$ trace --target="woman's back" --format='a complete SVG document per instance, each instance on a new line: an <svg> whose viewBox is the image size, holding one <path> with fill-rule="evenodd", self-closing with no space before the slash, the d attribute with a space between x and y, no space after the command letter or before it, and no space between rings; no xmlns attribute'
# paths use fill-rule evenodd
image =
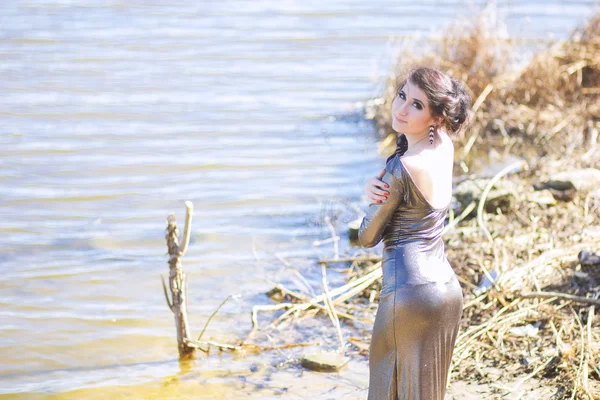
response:
<svg viewBox="0 0 600 400"><path fill-rule="evenodd" d="M453 158L454 148L451 140L445 133L439 135L440 139L440 144L432 149L424 150L417 154L411 154L408 150L402 157L402 161L413 182L422 194L425 200L434 208L443 208L449 205L452 197L452 184Z"/></svg>
<svg viewBox="0 0 600 400"><path fill-rule="evenodd" d="M446 143L437 147L428 154L410 154L406 151L405 138L401 135L398 139L398 150L386 160L385 173L382 180L390 185L390 194L384 204L371 204L359 230L359 240L364 247L374 247L382 238L387 246L405 243L421 239L425 250L441 246L441 233L452 194L452 147Z"/></svg>

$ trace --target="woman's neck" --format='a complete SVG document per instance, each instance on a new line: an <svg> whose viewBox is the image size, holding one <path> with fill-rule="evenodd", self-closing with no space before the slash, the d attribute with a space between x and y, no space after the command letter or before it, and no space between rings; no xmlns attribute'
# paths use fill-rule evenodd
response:
<svg viewBox="0 0 600 400"><path fill-rule="evenodd" d="M408 148L409 150L415 146L415 145L419 144L419 145L426 141L427 141L429 135L427 132L426 134L418 136L409 135L405 135L408 143Z"/></svg>

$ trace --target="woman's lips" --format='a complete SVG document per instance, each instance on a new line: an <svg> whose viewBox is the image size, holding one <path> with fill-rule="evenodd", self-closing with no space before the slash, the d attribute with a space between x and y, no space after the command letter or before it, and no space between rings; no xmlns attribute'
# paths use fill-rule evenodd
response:
<svg viewBox="0 0 600 400"><path fill-rule="evenodd" d="M404 123L405 123L407 122L403 120L398 118L399 117L394 116L394 118L395 118L397 122Z"/></svg>

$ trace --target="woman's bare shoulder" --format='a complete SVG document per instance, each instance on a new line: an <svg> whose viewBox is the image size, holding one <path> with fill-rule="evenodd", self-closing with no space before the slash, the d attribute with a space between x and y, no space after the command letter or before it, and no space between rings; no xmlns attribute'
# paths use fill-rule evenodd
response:
<svg viewBox="0 0 600 400"><path fill-rule="evenodd" d="M448 143L438 146L430 151L407 157L402 159L403 164L414 182L430 204L440 207L447 204L452 194L453 145Z"/></svg>
<svg viewBox="0 0 600 400"><path fill-rule="evenodd" d="M432 149L413 155L402 157L402 161L406 168L409 172L422 173L434 173L437 168L447 169L448 165L452 165L454 160L454 147L449 137L446 141Z"/></svg>

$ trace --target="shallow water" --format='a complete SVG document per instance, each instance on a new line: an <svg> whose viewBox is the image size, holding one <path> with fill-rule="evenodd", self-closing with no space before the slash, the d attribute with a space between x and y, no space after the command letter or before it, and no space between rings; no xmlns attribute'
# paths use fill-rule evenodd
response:
<svg viewBox="0 0 600 400"><path fill-rule="evenodd" d="M343 373L322 375L301 370L293 360L302 350L244 355L214 353L184 366L178 362L173 317L164 302L159 275L168 272L164 234L166 216L173 212L183 221L185 199L194 202L195 210L191 244L182 264L190 276L189 316L193 334L198 334L208 317L228 294L239 295L222 307L205 334L223 341L246 337L251 327L249 315L252 305L271 303L264 293L272 287L262 277L296 286L293 275L271 252L293 263L320 290L320 270L313 261L333 256L332 244L317 246L312 242L330 237L324 215L334 215L338 232L356 215L344 202L359 203L366 180L383 166L371 125L359 115L360 103L377 94L380 81L386 74L394 36L424 34L480 7L484 2L434 1L416 4L402 1L252 2L105 2L59 0L55 1L7 1L0 10L0 114L2 130L0 137L0 233L0 305L0 397L21 399L170 398L307 397L364 398L367 381L366 360L354 360ZM598 1L505 2L497 6L512 34L528 38L563 37L589 14ZM336 334L325 317L308 321L303 329L281 332L281 342L320 339L325 346L336 346ZM331 273L331 285L339 284L344 277ZM343 239L339 250L343 253L350 247Z"/></svg>

